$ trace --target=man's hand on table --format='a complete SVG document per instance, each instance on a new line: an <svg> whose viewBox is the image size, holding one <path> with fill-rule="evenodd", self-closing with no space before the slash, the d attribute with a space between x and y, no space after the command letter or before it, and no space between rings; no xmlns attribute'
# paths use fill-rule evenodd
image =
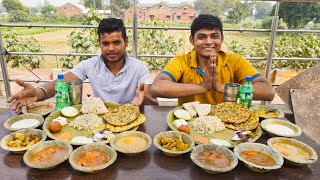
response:
<svg viewBox="0 0 320 180"><path fill-rule="evenodd" d="M37 97L36 90L32 85L28 83L24 83L24 82L18 79L17 78L16 83L19 85L23 87L24 88L17 93L11 96L7 99L7 103L9 103L13 102L11 108L13 111L17 112L19 111L21 107L26 105L37 101Z"/></svg>

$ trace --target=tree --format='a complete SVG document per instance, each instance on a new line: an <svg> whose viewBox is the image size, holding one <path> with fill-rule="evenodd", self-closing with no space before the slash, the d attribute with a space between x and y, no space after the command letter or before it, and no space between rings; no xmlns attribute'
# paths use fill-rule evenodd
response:
<svg viewBox="0 0 320 180"><path fill-rule="evenodd" d="M29 12L29 9L25 6L18 0L3 0L2 3L3 7L5 7L8 13L16 11L19 11L17 10L22 11Z"/></svg>
<svg viewBox="0 0 320 180"><path fill-rule="evenodd" d="M53 5L45 5L47 6L43 6L41 9L41 13L44 14L54 12L56 11L56 7Z"/></svg>
<svg viewBox="0 0 320 180"><path fill-rule="evenodd" d="M133 6L132 2L129 0L110 0L110 4L109 9L111 9L112 13L113 18L114 17L118 17L122 16L124 10L125 10Z"/></svg>
<svg viewBox="0 0 320 180"><path fill-rule="evenodd" d="M252 12L254 3L253 2L249 0L242 1L226 0L229 2L227 3L226 3L231 9L227 18L228 18L230 22L237 23L238 23L242 20L251 15L252 15Z"/></svg>
<svg viewBox="0 0 320 180"><path fill-rule="evenodd" d="M194 3L194 7L199 13L204 14L211 14L217 16L221 16L223 12L225 9L225 5L224 0L209 0L211 1L205 0L196 0Z"/></svg>
<svg viewBox="0 0 320 180"><path fill-rule="evenodd" d="M282 18L287 23L289 28L301 28L306 25L309 21L314 21L315 23L320 22L320 13L319 15L320 9L320 4L319 2L317 3L281 3L279 7L279 17Z"/></svg>
<svg viewBox="0 0 320 180"><path fill-rule="evenodd" d="M257 2L255 7L256 13L255 11L254 17L257 19L262 19L266 17L267 15L268 17L270 13L271 15L272 8L272 4L269 2Z"/></svg>
<svg viewBox="0 0 320 180"><path fill-rule="evenodd" d="M100 9L98 10L102 9L102 0L84 0L84 6L88 8L89 8Z"/></svg>

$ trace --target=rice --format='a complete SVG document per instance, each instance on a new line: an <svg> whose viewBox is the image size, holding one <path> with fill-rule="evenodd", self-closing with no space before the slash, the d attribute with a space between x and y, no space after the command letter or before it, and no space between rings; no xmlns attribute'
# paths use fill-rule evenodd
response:
<svg viewBox="0 0 320 180"><path fill-rule="evenodd" d="M92 130L98 128L103 122L102 117L101 119L98 115L89 113L90 114L86 114L76 117L74 121L72 121L67 125L70 126L71 126L79 130Z"/></svg>
<svg viewBox="0 0 320 180"><path fill-rule="evenodd" d="M225 127L223 123L218 117L212 116L203 116L197 118L193 121L190 124L191 128L195 130L197 133L202 134L213 134L213 133L221 131L225 129Z"/></svg>

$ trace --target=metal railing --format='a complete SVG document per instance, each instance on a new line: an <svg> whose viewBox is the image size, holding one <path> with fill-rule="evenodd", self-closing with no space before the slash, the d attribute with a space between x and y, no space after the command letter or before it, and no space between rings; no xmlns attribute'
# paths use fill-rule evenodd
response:
<svg viewBox="0 0 320 180"><path fill-rule="evenodd" d="M99 54L83 53L73 53L69 52L63 53L37 52L39 53L31 52L9 52L3 49L2 40L1 27L24 27L31 28L35 27L52 28L97 28L97 25L44 25L22 24L0 24L0 60L3 78L3 80L0 80L4 82L6 95L7 99L11 95L10 82L13 79L9 79L6 61L5 60L5 54L10 55L19 55L52 56L95 56ZM276 6L273 18L272 20L271 29L256 29L234 28L225 28L224 31L250 32L270 32L270 36L268 56L266 57L246 57L246 59L251 60L262 60L267 61L266 72L265 78L268 79L270 74L272 62L274 60L279 61L277 60L311 61L320 61L320 58L273 58L273 55L275 46L276 32L286 32L293 33L291 32L306 33L320 33L320 30L307 30L303 29L293 30L278 30L277 27L279 17L278 14L279 6L280 2L286 2L291 1L289 0L278 0ZM168 30L190 30L190 27L169 27L165 26L161 27L143 26L137 26L137 17L134 11L133 22L133 26L126 26L127 29L133 29L133 56L137 58L140 57L167 58L171 58L175 55L157 55L143 54L139 55L137 52L137 33L138 29L158 29L167 31ZM293 2L316 2L318 1L312 0L291 0ZM50 80L28 80L25 82L46 82ZM134 0L134 9L136 5L136 1ZM265 0L268 1L273 1L271 0Z"/></svg>

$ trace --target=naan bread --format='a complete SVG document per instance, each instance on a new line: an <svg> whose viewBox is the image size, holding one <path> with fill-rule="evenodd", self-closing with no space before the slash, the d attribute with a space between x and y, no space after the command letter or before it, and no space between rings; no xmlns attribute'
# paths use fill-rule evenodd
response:
<svg viewBox="0 0 320 180"><path fill-rule="evenodd" d="M250 116L251 116L252 112L246 107L241 104L236 103L232 102L225 102L218 104L214 110L213 114L218 117L224 122L234 124L238 124L247 121Z"/></svg>
<svg viewBox="0 0 320 180"><path fill-rule="evenodd" d="M185 103L181 106L185 107L183 108L187 110L192 117L194 117L198 114L197 113L194 107L196 104L199 104L199 101L194 101L196 102L191 102Z"/></svg>
<svg viewBox="0 0 320 180"><path fill-rule="evenodd" d="M89 97L85 103L83 103L83 104L80 111L84 114L92 113L97 115L104 114L108 112L108 110L99 96L98 98L95 97Z"/></svg>
<svg viewBox="0 0 320 180"><path fill-rule="evenodd" d="M246 121L242 123L236 124L225 123L225 126L229 129L235 130L238 131L238 130L247 131L253 130L257 128L259 124L259 115L256 113L252 113L252 114L247 121Z"/></svg>
<svg viewBox="0 0 320 180"><path fill-rule="evenodd" d="M136 120L140 113L139 107L133 104L123 104L118 107L113 109L101 117L106 121L106 122L114 126L123 126L128 124L135 120Z"/></svg>
<svg viewBox="0 0 320 180"><path fill-rule="evenodd" d="M191 116L188 111L181 109L176 110L174 111L174 115L179 119L190 120L191 118Z"/></svg>
<svg viewBox="0 0 320 180"><path fill-rule="evenodd" d="M195 105L194 107L199 117L205 116L209 114L211 110L211 105L209 104L195 104Z"/></svg>
<svg viewBox="0 0 320 180"><path fill-rule="evenodd" d="M134 127L135 127L145 122L146 120L146 116L144 114L140 114L137 119L137 120L134 121L127 125L121 126L114 126L108 123L106 124L106 128L108 131L115 132L122 132L133 128Z"/></svg>

